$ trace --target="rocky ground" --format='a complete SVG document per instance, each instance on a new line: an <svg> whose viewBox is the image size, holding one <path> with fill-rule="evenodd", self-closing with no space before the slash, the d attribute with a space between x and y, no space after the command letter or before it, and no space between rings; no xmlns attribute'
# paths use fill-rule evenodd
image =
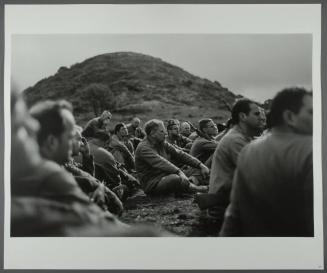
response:
<svg viewBox="0 0 327 273"><path fill-rule="evenodd" d="M145 196L139 196L138 198L128 199L125 204L125 211L121 219L125 222L131 224L135 223L142 224L152 224L162 229L164 229L180 236L188 236L197 237L214 236L218 236L218 230L213 222L204 217L204 212L201 212L194 200L194 196L188 196L176 198L174 196L150 198Z"/></svg>

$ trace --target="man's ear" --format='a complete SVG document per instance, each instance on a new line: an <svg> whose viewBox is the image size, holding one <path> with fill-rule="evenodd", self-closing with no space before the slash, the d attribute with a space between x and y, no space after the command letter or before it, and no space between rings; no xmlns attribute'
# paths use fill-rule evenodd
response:
<svg viewBox="0 0 327 273"><path fill-rule="evenodd" d="M242 112L240 112L239 115L239 121L244 121L246 117L246 114Z"/></svg>
<svg viewBox="0 0 327 273"><path fill-rule="evenodd" d="M294 118L294 114L293 112L289 110L285 110L283 113L283 119L285 124L291 126L292 128L295 122Z"/></svg>
<svg viewBox="0 0 327 273"><path fill-rule="evenodd" d="M49 135L44 142L44 146L46 147L49 152L53 152L57 150L58 148L58 139L53 135Z"/></svg>

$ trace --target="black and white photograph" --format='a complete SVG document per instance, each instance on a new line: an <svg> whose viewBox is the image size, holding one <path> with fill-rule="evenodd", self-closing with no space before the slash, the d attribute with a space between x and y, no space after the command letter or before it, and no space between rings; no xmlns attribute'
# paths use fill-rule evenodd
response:
<svg viewBox="0 0 327 273"><path fill-rule="evenodd" d="M102 240L110 244L114 241L124 252L125 238L141 244L151 242L153 248L144 246L147 252L155 252L159 241L167 253L174 249L187 250L184 256L202 252L201 248L223 244L231 254L243 239L247 246L258 243L250 253L259 253L263 247L281 251L272 246L276 241L294 243L291 253L296 245L301 249L310 242L317 253L317 258L292 264L296 256L276 265L287 268L320 268L319 261L322 254L322 231L321 133L321 101L319 55L320 28L310 27L301 31L296 23L304 11L301 5L288 5L291 20L294 15L294 30L272 31L269 24L262 22L263 30L240 27L242 15L231 27L218 26L217 32L208 18L208 32L204 22L197 31L176 24L177 10L182 18L196 10L191 6L161 5L153 7L142 5L110 5L52 6L53 13L63 14L63 20L54 20L53 14L35 19L36 28L33 32L19 24L16 31L13 22L23 11L28 20L35 13L46 15L51 9L44 4L39 11L21 6L13 7L7 18L10 37L6 54L5 94L7 115L11 130L7 132L6 189L6 237L9 253L13 253L11 242L55 240L58 247L62 241L72 239L75 247L86 238L91 245ZM121 31L111 24L108 31L99 31L93 26L84 30L82 20L74 22L82 26L64 24L66 15L76 12L76 18L82 18L87 10L98 23L106 13L133 14L130 24L121 23ZM215 5L216 13L247 11L252 6L254 22L258 13L252 5L235 6ZM132 24L141 16L136 11L148 15L156 23L146 31L140 31L141 23ZM163 17L170 8L175 11L171 26L161 27L154 15ZM210 255L193 268L220 268L217 262L205 265L214 256ZM52 257L37 268L65 268L66 263L54 265ZM186 269L187 256L171 264L173 269ZM271 12L288 17L283 5L274 5ZM102 268L131 268L122 261ZM204 10L213 15L212 5L202 5L202 18L206 17ZM170 268L171 252L162 261L163 268ZM15 269L15 258L8 254L8 266ZM226 261L226 269L237 269L239 264ZM148 265L136 262L136 268L159 268ZM40 30L39 22L43 19L50 25ZM252 264L245 268L263 268L262 263ZM277 268L266 257L268 268ZM92 268L92 258L89 265L79 269ZM313 4L311 14L317 14ZM269 9L261 7L269 16ZM282 12L274 10L278 6Z"/></svg>

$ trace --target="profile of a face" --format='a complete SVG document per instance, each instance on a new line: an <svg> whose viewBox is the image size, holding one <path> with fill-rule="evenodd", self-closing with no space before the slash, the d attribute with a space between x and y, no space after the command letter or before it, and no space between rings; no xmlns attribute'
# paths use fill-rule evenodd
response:
<svg viewBox="0 0 327 273"><path fill-rule="evenodd" d="M302 101L302 105L298 113L293 113L291 126L294 130L296 132L300 134L312 135L313 131L313 105L312 96L308 95L307 95L303 97Z"/></svg>
<svg viewBox="0 0 327 273"><path fill-rule="evenodd" d="M267 120L265 111L261 108L260 109L260 128L261 130L265 129L267 124Z"/></svg>
<svg viewBox="0 0 327 273"><path fill-rule="evenodd" d="M210 136L216 136L218 133L218 129L216 125L213 121L211 121L207 123L205 128L204 129L205 133L209 135Z"/></svg>
<svg viewBox="0 0 327 273"><path fill-rule="evenodd" d="M158 127L156 129L155 128L151 134L154 139L159 143L163 143L165 141L166 131L166 130L163 123L159 123Z"/></svg>
<svg viewBox="0 0 327 273"><path fill-rule="evenodd" d="M119 131L120 135L123 137L128 135L128 130L126 126L122 126Z"/></svg>
<svg viewBox="0 0 327 273"><path fill-rule="evenodd" d="M172 125L169 131L169 134L173 136L178 136L179 132L179 128L178 125Z"/></svg>
<svg viewBox="0 0 327 273"><path fill-rule="evenodd" d="M52 159L60 165L66 163L71 157L73 153L73 142L75 134L75 120L73 115L70 111L66 109L62 109L61 112L64 124L64 130L61 135L57 136L55 140L56 144L53 147L53 154Z"/></svg>
<svg viewBox="0 0 327 273"><path fill-rule="evenodd" d="M140 124L140 119L133 119L132 124L132 125L134 128L138 128Z"/></svg>
<svg viewBox="0 0 327 273"><path fill-rule="evenodd" d="M81 131L75 130L75 133L72 144L72 156L76 156L80 153L81 147L83 144L82 140L82 136L80 132Z"/></svg>
<svg viewBox="0 0 327 273"><path fill-rule="evenodd" d="M103 126L106 127L110 124L111 120L111 118L109 117L105 117L107 118L103 119Z"/></svg>
<svg viewBox="0 0 327 273"><path fill-rule="evenodd" d="M260 128L262 124L261 117L261 113L259 108L255 103L251 103L253 104L250 104L250 110L248 114L246 116L245 121L246 123L250 128L255 130L260 129Z"/></svg>

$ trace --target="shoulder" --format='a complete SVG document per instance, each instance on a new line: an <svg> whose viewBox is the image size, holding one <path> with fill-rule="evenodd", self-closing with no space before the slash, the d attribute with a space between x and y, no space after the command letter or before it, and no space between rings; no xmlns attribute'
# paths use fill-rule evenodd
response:
<svg viewBox="0 0 327 273"><path fill-rule="evenodd" d="M193 141L191 139L187 137L180 134L179 137L184 141Z"/></svg>
<svg viewBox="0 0 327 273"><path fill-rule="evenodd" d="M293 154L298 154L304 157L307 156L312 156L313 150L313 140L312 136L307 135L303 135L297 134L298 135L293 134L295 135L288 141L290 142L289 144L291 148Z"/></svg>
<svg viewBox="0 0 327 273"><path fill-rule="evenodd" d="M87 124L88 125L92 125L96 123L98 123L99 118L98 120L98 118L94 118L90 120L89 120Z"/></svg>
<svg viewBox="0 0 327 273"><path fill-rule="evenodd" d="M43 165L43 171L46 172L46 178L44 181L43 185L46 187L56 188L61 189L59 188L73 187L77 185L75 180L73 176L68 172L57 164L53 162L49 161L45 161Z"/></svg>
<svg viewBox="0 0 327 273"><path fill-rule="evenodd" d="M109 161L107 162L113 161L115 160L113 155L112 154L112 153L101 147L98 147L96 151L96 155L97 161Z"/></svg>
<svg viewBox="0 0 327 273"><path fill-rule="evenodd" d="M232 128L232 129L228 131L224 137L220 140L220 145L230 145L235 143L239 143L240 144L244 143L244 144L249 142L248 138L247 138L241 133L236 130L237 129Z"/></svg>
<svg viewBox="0 0 327 273"><path fill-rule="evenodd" d="M207 142L209 141L202 137L198 137L193 141L193 145L196 146L200 145Z"/></svg>
<svg viewBox="0 0 327 273"><path fill-rule="evenodd" d="M145 150L151 149L152 147L152 146L147 139L143 139L138 145L135 151L135 153L139 153Z"/></svg>

